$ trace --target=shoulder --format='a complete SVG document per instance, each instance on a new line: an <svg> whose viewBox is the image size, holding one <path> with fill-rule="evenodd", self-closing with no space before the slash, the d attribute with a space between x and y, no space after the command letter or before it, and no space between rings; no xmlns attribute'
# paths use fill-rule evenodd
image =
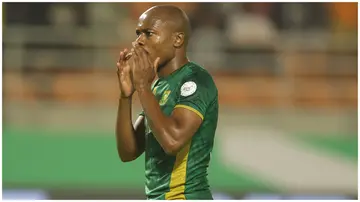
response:
<svg viewBox="0 0 360 202"><path fill-rule="evenodd" d="M193 81L197 82L202 85L206 85L208 87L215 87L216 89L216 86L212 76L208 71L201 66L193 62L190 62L188 66L187 70L184 75L182 81L184 82L193 80Z"/></svg>
<svg viewBox="0 0 360 202"><path fill-rule="evenodd" d="M183 76L180 84L182 90L189 88L193 89L194 88L198 90L202 91L205 93L209 93L215 95L217 95L217 88L212 76L208 71L201 66L193 62L190 62Z"/></svg>

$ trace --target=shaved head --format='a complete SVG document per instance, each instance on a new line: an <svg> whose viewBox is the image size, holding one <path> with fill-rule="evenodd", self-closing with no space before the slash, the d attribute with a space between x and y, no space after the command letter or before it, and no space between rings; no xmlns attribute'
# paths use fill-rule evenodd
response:
<svg viewBox="0 0 360 202"><path fill-rule="evenodd" d="M146 17L146 16L152 18L154 21L159 20L164 23L167 27L169 29L174 32L180 32L184 33L185 45L186 46L190 37L191 33L191 28L190 23L188 17L185 12L181 9L175 6L169 5L158 5L160 6L156 6L152 7L143 13L139 18Z"/></svg>
<svg viewBox="0 0 360 202"><path fill-rule="evenodd" d="M158 56L160 58L158 70L171 63L174 66L169 69L175 68L186 61L187 61L186 52L187 45L190 37L191 29L188 17L185 12L176 6L166 5L152 7L144 12L139 18L136 30L137 39L135 43L142 47L148 54L151 61L155 61Z"/></svg>
<svg viewBox="0 0 360 202"><path fill-rule="evenodd" d="M151 8L144 12L144 14L149 15L153 18L158 19L167 24L169 29L172 29L173 32L180 32L184 33L185 39L185 45L187 45L187 43L190 37L191 31L191 29L189 19L185 12L179 8L175 6L167 5L163 5L159 6L155 6Z"/></svg>

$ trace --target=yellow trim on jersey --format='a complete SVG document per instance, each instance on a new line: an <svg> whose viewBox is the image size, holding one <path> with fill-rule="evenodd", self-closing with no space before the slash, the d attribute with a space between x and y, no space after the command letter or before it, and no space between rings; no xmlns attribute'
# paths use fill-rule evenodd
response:
<svg viewBox="0 0 360 202"><path fill-rule="evenodd" d="M157 85L155 88L154 86L153 93L154 94L156 94L157 89Z"/></svg>
<svg viewBox="0 0 360 202"><path fill-rule="evenodd" d="M176 160L173 169L171 176L169 187L170 187L170 191L165 194L165 199L168 200L186 200L184 193L185 191L186 173L188 156L191 144L191 140L176 156Z"/></svg>
<svg viewBox="0 0 360 202"><path fill-rule="evenodd" d="M199 115L202 120L204 119L203 115L197 110L191 107L186 105L183 105L179 104L181 105L177 105L173 108L180 108L178 107L183 108L185 108L190 110L194 112L198 115Z"/></svg>

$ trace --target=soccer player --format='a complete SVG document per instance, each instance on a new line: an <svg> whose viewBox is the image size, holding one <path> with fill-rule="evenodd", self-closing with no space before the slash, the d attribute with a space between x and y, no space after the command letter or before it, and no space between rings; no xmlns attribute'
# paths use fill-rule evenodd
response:
<svg viewBox="0 0 360 202"><path fill-rule="evenodd" d="M216 86L210 74L202 67L188 60L186 53L186 49L190 34L190 27L188 18L184 11L174 6L165 5L150 8L140 16L136 30L137 38L133 45L133 51L123 50L120 54L120 58L117 64L120 94L116 126L117 149L120 157L123 162L133 161L145 151L145 191L148 199L213 199L207 178L207 171L214 142L214 137L218 119L218 94ZM133 92L136 90L143 110L133 126L131 114L131 105Z"/></svg>

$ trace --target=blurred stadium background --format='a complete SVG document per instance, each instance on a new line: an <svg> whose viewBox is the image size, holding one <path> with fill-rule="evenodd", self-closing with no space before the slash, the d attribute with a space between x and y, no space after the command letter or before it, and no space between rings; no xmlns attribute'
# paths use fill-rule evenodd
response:
<svg viewBox="0 0 360 202"><path fill-rule="evenodd" d="M209 177L215 199L357 199L357 193L357 9L357 3L172 3L186 10L192 22L193 34L189 49L189 57L209 70L213 75L219 90L220 114L214 154L209 171ZM135 37L135 28L138 15L156 3L3 3L3 199L144 199L144 157L126 165L119 160L116 150L114 128L116 115L118 92L115 62L121 49L130 46ZM134 117L140 111L139 102L135 100Z"/></svg>

